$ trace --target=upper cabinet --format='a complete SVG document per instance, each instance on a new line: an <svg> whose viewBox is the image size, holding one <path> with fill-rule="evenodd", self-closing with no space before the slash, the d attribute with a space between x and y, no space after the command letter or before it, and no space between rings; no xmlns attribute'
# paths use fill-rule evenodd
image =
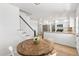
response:
<svg viewBox="0 0 79 59"><path fill-rule="evenodd" d="M42 24L42 28L43 32L59 32L70 33L74 33L75 32L74 27L75 29L74 23L74 19L62 19L60 20L56 20L49 22L50 21L46 22L48 23Z"/></svg>

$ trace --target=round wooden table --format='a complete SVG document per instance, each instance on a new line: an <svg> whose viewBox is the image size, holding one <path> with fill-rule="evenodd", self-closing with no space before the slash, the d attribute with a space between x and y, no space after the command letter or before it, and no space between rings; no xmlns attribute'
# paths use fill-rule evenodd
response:
<svg viewBox="0 0 79 59"><path fill-rule="evenodd" d="M47 41L49 40L44 39L40 40L40 43L38 44L34 44L33 39L30 39L26 40L18 44L17 49L17 51L20 55L25 56L41 56L46 55L52 52L54 48L53 47L51 43L52 42Z"/></svg>

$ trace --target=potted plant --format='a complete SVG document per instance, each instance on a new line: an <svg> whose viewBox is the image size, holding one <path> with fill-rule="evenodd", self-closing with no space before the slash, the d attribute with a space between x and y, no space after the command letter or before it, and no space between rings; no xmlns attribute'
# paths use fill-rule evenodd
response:
<svg viewBox="0 0 79 59"><path fill-rule="evenodd" d="M37 36L35 36L33 40L34 44L39 44L40 42L40 38Z"/></svg>

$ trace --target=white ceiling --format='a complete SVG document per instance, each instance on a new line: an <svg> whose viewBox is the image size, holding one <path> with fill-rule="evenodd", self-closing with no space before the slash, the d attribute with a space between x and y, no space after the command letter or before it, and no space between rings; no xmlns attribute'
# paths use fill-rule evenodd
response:
<svg viewBox="0 0 79 59"><path fill-rule="evenodd" d="M53 17L58 16L67 16L73 13L74 13L74 12L76 8L77 4L65 3L41 3L38 5L33 4L35 3L12 3L12 5L14 5L20 8L21 9L25 10L27 12L31 13L33 17L34 16L37 17L42 16L40 17L45 16L45 17L48 16L55 16Z"/></svg>

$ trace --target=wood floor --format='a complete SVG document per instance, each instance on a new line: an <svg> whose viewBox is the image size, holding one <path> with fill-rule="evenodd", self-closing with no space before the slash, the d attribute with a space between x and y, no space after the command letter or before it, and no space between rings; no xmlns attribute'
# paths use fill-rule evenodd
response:
<svg viewBox="0 0 79 59"><path fill-rule="evenodd" d="M55 43L53 44L54 48L54 52L56 52L56 56L78 56L76 48L74 48L67 46ZM16 56L20 56L21 55L15 54ZM49 55L50 55L50 54L49 53Z"/></svg>
<svg viewBox="0 0 79 59"><path fill-rule="evenodd" d="M77 56L78 55L77 52L76 48L69 47L64 45L59 45L61 44L54 43L54 47L56 51L57 56Z"/></svg>

